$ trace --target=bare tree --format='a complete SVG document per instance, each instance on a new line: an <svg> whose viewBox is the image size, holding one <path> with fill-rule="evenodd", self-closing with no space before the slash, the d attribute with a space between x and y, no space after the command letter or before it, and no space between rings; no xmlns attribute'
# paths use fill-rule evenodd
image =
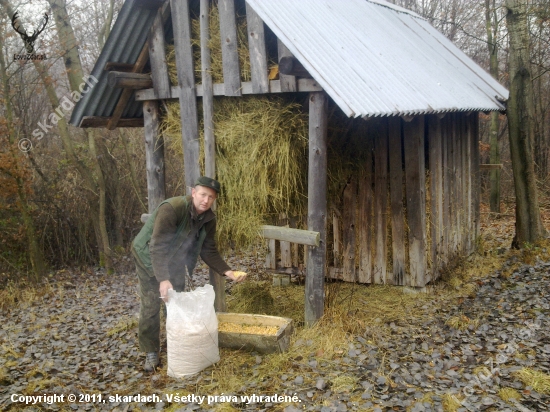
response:
<svg viewBox="0 0 550 412"><path fill-rule="evenodd" d="M507 111L510 147L516 198L516 229L515 246L521 247L528 242L532 243L541 239L546 233L542 223L539 206L534 163L535 119L530 57L528 20L526 0L506 0L505 4L507 9L506 17L509 37L509 61L510 95L507 107Z"/></svg>
<svg viewBox="0 0 550 412"><path fill-rule="evenodd" d="M499 77L498 58L498 40L499 22L497 14L497 9L495 0L485 0L486 32L487 30L487 44L489 55L490 74L498 81ZM490 137L490 164L500 164L499 141L499 113L494 110L491 114ZM491 212L500 213L500 169L491 169L490 176L490 208Z"/></svg>

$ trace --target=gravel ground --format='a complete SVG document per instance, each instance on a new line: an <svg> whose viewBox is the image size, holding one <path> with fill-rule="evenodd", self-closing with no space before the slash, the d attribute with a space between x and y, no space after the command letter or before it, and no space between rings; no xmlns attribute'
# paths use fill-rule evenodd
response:
<svg viewBox="0 0 550 412"><path fill-rule="evenodd" d="M292 344L303 348L303 355L295 359L296 366L290 375L279 376L283 384L278 394L295 398L283 405L268 401L241 400L240 394L219 394L230 398L217 400L216 408L229 399L236 410L249 410L383 411L545 411L550 409L550 398L534 383L530 386L522 382L516 374L524 368L531 368L549 374L550 334L549 322L550 262L540 262L534 265L522 265L508 277L497 271L477 282L477 291L451 305L448 301L433 299L422 308L428 315L411 323L397 322L386 325L389 331L375 339L376 331L372 327L356 337L349 347L329 363L318 359L307 349L310 342L298 340ZM168 408L180 411L213 409L214 404L197 398L170 404L164 396L208 377L208 371L182 381L141 373L143 356L138 353L135 320L139 307L134 276L130 269L126 275L107 277L100 273L76 274L53 285L51 292L43 298L4 313L0 335L0 408L7 410L148 410ZM164 402L141 399L129 403L122 399L107 399L108 394L127 393L130 386L143 395L159 394ZM33 406L25 406L15 394L38 395L63 394L64 402L49 404L42 399ZM102 400L81 398L82 402L66 402L67 396L72 393L79 397L83 394L102 394ZM505 401L504 388L513 388L519 399ZM251 395L257 383L251 380L242 391ZM205 282L207 275L204 269L197 277L197 283ZM257 363L261 363L263 358L256 356ZM250 269L252 260L245 265Z"/></svg>

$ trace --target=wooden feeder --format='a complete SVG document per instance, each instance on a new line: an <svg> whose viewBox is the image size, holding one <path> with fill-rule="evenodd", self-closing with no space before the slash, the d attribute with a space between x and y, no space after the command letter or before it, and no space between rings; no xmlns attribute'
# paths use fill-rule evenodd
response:
<svg viewBox="0 0 550 412"><path fill-rule="evenodd" d="M279 327L275 334L253 333L225 332L221 331L218 332L219 347L256 351L263 354L286 351L290 343L290 337L293 332L293 328L292 319L280 317L263 315L232 313L217 313L219 322L235 324L245 329L243 326L272 326Z"/></svg>

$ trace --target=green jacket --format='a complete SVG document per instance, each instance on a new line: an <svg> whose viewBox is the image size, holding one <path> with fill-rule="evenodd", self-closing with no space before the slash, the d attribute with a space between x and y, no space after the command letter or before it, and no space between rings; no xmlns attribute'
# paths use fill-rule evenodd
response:
<svg viewBox="0 0 550 412"><path fill-rule="evenodd" d="M141 267L160 282L164 280L170 280L174 287L178 289L176 285L183 285L185 281L185 267L192 274L199 255L205 263L218 273L222 274L231 268L222 259L217 249L215 241L216 225L216 216L210 209L198 216L190 196L181 196L168 199L161 203L149 218L132 243L132 252Z"/></svg>

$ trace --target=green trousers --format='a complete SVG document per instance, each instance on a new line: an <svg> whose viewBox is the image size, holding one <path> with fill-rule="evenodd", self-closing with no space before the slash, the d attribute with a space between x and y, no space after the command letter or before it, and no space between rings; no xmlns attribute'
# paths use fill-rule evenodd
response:
<svg viewBox="0 0 550 412"><path fill-rule="evenodd" d="M136 269L139 282L140 307L138 337L140 350L146 352L158 352L160 348L160 308L163 303L160 298L159 283L155 277L149 275L136 261Z"/></svg>
<svg viewBox="0 0 550 412"><path fill-rule="evenodd" d="M166 308L163 301L160 298L159 283L155 277L150 275L137 261L134 255L134 259L137 275L139 282L140 307L138 337L140 350L146 352L158 352L160 348L160 312L161 308L166 316ZM175 291L180 292L185 291L185 277L183 275L170 280Z"/></svg>

